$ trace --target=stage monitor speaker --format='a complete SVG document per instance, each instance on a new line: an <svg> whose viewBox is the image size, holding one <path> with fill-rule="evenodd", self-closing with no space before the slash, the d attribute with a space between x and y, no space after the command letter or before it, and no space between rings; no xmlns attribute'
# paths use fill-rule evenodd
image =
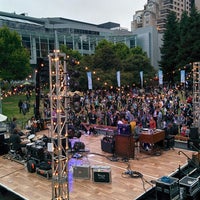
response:
<svg viewBox="0 0 200 200"><path fill-rule="evenodd" d="M92 178L94 182L101 183L111 183L111 168L108 166L92 166Z"/></svg>
<svg viewBox="0 0 200 200"><path fill-rule="evenodd" d="M189 138L192 139L199 139L198 128L199 127L191 127L190 129Z"/></svg>
<svg viewBox="0 0 200 200"><path fill-rule="evenodd" d="M88 165L82 165L80 166L73 166L73 177L76 179L90 179L90 166Z"/></svg>
<svg viewBox="0 0 200 200"><path fill-rule="evenodd" d="M103 137L105 138L101 139L101 147L102 151L109 153L113 153L114 151L114 142L113 138L109 137Z"/></svg>

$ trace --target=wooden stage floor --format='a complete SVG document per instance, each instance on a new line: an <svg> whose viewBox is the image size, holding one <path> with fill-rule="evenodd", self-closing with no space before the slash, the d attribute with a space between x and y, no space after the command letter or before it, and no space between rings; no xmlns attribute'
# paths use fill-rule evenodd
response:
<svg viewBox="0 0 200 200"><path fill-rule="evenodd" d="M70 200L107 200L105 199L114 200L133 200L152 187L154 181L163 176L167 176L174 172L178 167L187 163L187 158L183 154L179 155L178 154L179 149L175 148L174 150L163 151L160 156L154 156L141 153L136 148L135 159L132 159L125 163L120 157L118 162L109 161L108 157L112 157L112 154L106 153L101 150L101 139L104 135L92 136L93 135L87 136L83 135L80 139L85 145L88 150L89 148L89 153L84 153L83 158L83 162L92 166L111 166L111 183L100 183L94 182L91 178L87 180L83 179L75 179L71 176L70 183L70 190L69 194ZM26 166L13 161L8 160L1 156L0 159L0 184L12 191L29 200L49 200L52 198L51 187L51 181L34 173L29 173L26 168ZM142 178L131 178L130 176L125 178L121 175L129 168L133 171L142 175ZM186 150L181 150L184 152L191 158L194 152ZM78 159L74 161L75 165L80 161Z"/></svg>

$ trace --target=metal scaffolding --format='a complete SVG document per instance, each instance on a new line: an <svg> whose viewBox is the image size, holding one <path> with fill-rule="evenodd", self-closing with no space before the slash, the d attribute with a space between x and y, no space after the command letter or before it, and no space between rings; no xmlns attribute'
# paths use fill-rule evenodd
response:
<svg viewBox="0 0 200 200"><path fill-rule="evenodd" d="M198 131L200 131L200 62L197 62L193 63L193 117L194 115L193 121L193 125L198 128Z"/></svg>
<svg viewBox="0 0 200 200"><path fill-rule="evenodd" d="M52 154L52 200L69 200L69 196L68 173L68 163L69 159L68 156L68 132L67 134L68 126L68 111L70 100L68 97L68 86L69 88L68 80L68 76L66 66L66 54L61 53L56 49L53 54L49 54L49 67L50 89L50 96L51 118L51 142L48 147Z"/></svg>

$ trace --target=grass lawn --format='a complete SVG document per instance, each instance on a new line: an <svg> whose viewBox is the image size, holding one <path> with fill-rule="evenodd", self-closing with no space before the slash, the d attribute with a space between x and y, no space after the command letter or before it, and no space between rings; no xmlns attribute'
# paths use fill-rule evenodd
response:
<svg viewBox="0 0 200 200"><path fill-rule="evenodd" d="M19 113L19 110L18 103L21 98L22 101L26 101L26 97L25 94L21 94L19 95L15 95L7 97L5 97L2 101L2 114L7 116L9 122L11 121L13 117L15 117L17 118L17 122L18 126L22 129L24 129L27 122L34 114L34 109L35 95L32 95L30 99L30 108L29 112L27 112L25 116L23 113Z"/></svg>

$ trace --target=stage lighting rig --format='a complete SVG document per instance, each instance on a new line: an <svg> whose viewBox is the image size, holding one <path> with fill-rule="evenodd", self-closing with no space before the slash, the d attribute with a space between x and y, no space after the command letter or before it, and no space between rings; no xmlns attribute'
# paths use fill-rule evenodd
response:
<svg viewBox="0 0 200 200"><path fill-rule="evenodd" d="M51 118L51 127L50 131L51 135L51 143L48 144L48 149L52 154L52 200L56 200L60 199L65 200L69 200L68 163L69 159L68 154L68 112L70 107L69 88L69 80L67 71L66 60L66 54L62 53L55 49L54 53L49 54L49 72L50 94L50 100L51 116L55 116ZM67 144L63 145L63 138L66 143Z"/></svg>

